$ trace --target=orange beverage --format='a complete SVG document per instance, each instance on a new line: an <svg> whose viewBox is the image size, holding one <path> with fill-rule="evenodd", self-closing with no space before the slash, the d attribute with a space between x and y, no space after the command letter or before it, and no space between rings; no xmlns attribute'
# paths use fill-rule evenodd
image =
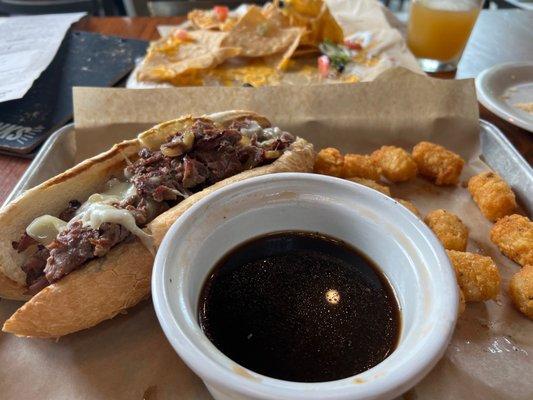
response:
<svg viewBox="0 0 533 400"><path fill-rule="evenodd" d="M467 42L478 15L482 2L481 0L414 0L411 6L411 12L408 27L408 46L417 58L457 63Z"/></svg>

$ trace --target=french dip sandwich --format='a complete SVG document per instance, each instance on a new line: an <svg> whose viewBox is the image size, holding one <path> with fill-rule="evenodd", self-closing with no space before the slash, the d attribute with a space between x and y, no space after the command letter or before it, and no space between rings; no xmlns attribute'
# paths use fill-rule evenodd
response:
<svg viewBox="0 0 533 400"><path fill-rule="evenodd" d="M4 323L3 331L22 336L47 338L57 337L91 327L134 305L149 295L151 272L155 250L172 223L191 205L218 188L250 177L279 172L312 171L314 152L311 144L271 125L265 117L246 111L228 111L200 117L187 116L160 124L140 134L137 138L119 143L106 152L84 161L63 173L24 193L0 211L0 296L8 299L29 300Z"/></svg>

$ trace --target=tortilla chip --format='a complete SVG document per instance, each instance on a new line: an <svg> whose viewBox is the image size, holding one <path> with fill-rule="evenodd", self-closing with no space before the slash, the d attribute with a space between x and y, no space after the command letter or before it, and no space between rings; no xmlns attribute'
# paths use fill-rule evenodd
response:
<svg viewBox="0 0 533 400"><path fill-rule="evenodd" d="M303 45L312 45L316 46L325 40L328 39L335 43L341 43L344 39L344 35L342 29L330 12L325 2L320 0L288 0L284 2L284 7L279 10L288 19L288 26L305 28L306 33L299 42ZM271 10L270 15L275 15Z"/></svg>
<svg viewBox="0 0 533 400"><path fill-rule="evenodd" d="M283 13L278 6L273 3L267 2L262 9L262 13L265 18L269 20L269 22L276 26L280 28L286 28L291 27L288 19Z"/></svg>
<svg viewBox="0 0 533 400"><path fill-rule="evenodd" d="M228 17L224 23L220 26L220 30L226 32L228 32L232 30L238 22L238 18L234 17Z"/></svg>
<svg viewBox="0 0 533 400"><path fill-rule="evenodd" d="M218 29L221 23L211 10L204 10L197 9L190 11L187 15L187 19L192 23L195 28L200 29Z"/></svg>
<svg viewBox="0 0 533 400"><path fill-rule="evenodd" d="M198 29L227 31L231 30L233 26L237 23L238 19L235 17L228 16L225 21L220 21L216 14L213 10L205 10L195 9L188 13L187 17L194 27Z"/></svg>
<svg viewBox="0 0 533 400"><path fill-rule="evenodd" d="M305 57L310 57L317 56L321 54L320 50L316 46L312 45L302 45L300 42L300 46L293 52L292 58Z"/></svg>
<svg viewBox="0 0 533 400"><path fill-rule="evenodd" d="M151 44L147 54L138 74L138 80L143 81L175 81L189 74L194 74L199 71L215 67L229 58L239 55L241 50L234 47L222 46L222 41L227 37L228 33L222 32L201 30L188 32L188 38L184 40L176 37L172 34Z"/></svg>
<svg viewBox="0 0 533 400"><path fill-rule="evenodd" d="M295 38L293 42L285 51L281 56L279 60L276 64L276 69L280 71L286 70L289 64L289 61L298 47L302 36L303 36L305 30L301 29L299 35Z"/></svg>
<svg viewBox="0 0 533 400"><path fill-rule="evenodd" d="M321 42L325 40L329 40L335 43L342 43L344 40L344 35L342 29L333 16L329 10L326 4L324 3L321 11L317 19L317 31L318 33L317 38Z"/></svg>
<svg viewBox="0 0 533 400"><path fill-rule="evenodd" d="M251 6L229 33L227 37L222 41L222 45L226 47L234 47L241 48L241 56L252 57L258 57L270 55L284 51L290 47L301 36L302 32L301 28L282 28L269 21L262 13L262 9L256 6Z"/></svg>
<svg viewBox="0 0 533 400"><path fill-rule="evenodd" d="M280 3L279 0L276 0L275 3L278 7L287 9L291 11L307 17L314 18L318 17L325 3L323 0L286 0L283 2L284 6L280 7Z"/></svg>

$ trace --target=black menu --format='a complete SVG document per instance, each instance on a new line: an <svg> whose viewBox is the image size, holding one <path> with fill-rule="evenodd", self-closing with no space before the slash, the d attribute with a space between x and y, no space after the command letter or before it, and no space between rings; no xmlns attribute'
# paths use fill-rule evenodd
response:
<svg viewBox="0 0 533 400"><path fill-rule="evenodd" d="M53 61L35 82L23 98L0 103L0 152L29 157L32 151L54 131L72 118L72 86L89 86L104 87L114 85L133 69L136 60L146 54L147 42L85 32L69 31L62 43Z"/></svg>

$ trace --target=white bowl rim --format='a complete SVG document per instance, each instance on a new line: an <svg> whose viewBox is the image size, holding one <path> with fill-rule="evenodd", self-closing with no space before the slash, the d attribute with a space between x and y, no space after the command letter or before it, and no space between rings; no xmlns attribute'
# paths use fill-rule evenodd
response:
<svg viewBox="0 0 533 400"><path fill-rule="evenodd" d="M220 387L257 399L276 400L318 399L345 400L357 398L362 395L369 399L390 398L401 394L420 381L433 367L445 352L454 330L458 314L459 296L454 270L441 244L429 228L418 218L394 199L367 187L347 180L318 174L289 172L258 176L234 183L219 189L197 202L175 221L165 236L157 253L152 274L152 297L157 317L167 338L180 357L197 375L209 385ZM165 288L165 271L168 265L167 256L171 249L174 237L182 224L189 219L206 204L249 185L294 179L300 179L332 183L349 186L355 191L362 191L374 196L388 199L391 205L414 222L431 247L439 265L447 266L448 273L439 276L443 288L449 289L455 296L446 299L449 306L441 310L441 318L449 322L438 329L433 327L430 333L424 337L425 347L417 352L416 357L412 356L408 357L409 367L395 374L389 374L386 382L377 379L348 387L333 388L335 383L354 379L357 375L336 381L309 383L284 381L256 374L262 376L264 380L258 381L237 373L216 363L195 346L175 320L169 304Z"/></svg>
<svg viewBox="0 0 533 400"><path fill-rule="evenodd" d="M484 70L475 78L475 85L478 99L480 103L492 112L508 122L533 133L533 123L529 121L518 112L514 110L510 107L511 112L507 109L499 104L500 102L492 92L491 87L491 81L495 79L499 74L519 68L528 68L533 70L533 61L522 61L518 62L507 62L495 65Z"/></svg>

